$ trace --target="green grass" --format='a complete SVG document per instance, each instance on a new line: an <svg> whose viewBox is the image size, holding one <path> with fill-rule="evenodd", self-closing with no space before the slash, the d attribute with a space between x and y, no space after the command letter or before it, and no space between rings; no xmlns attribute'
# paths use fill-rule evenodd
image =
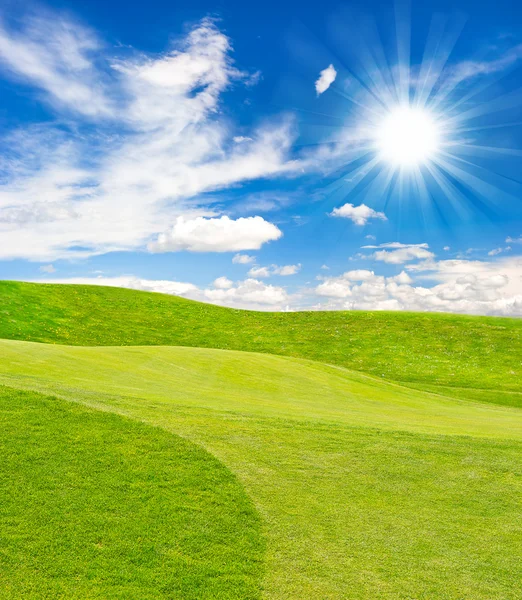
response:
<svg viewBox="0 0 522 600"><path fill-rule="evenodd" d="M0 387L0 593L2 599L145 599L259 598L264 544L260 532L260 520L239 483L223 465L199 447L161 429L38 394Z"/></svg>
<svg viewBox="0 0 522 600"><path fill-rule="evenodd" d="M522 411L516 408L457 401L451 398L419 391L344 369L306 360L259 354L198 348L168 347L79 347L0 340L0 383L87 400L104 396L124 396L140 403L147 399L157 408L164 403L236 413L242 416L258 416L300 420L310 419L338 424L428 433L457 434L496 438L522 439Z"/></svg>
<svg viewBox="0 0 522 600"><path fill-rule="evenodd" d="M469 598L486 600L518 598L518 582L522 576L522 410L437 397L342 369L303 360L248 353L201 349L161 347L121 348L87 348L4 341L0 344L1 380L14 386L38 389L159 426L203 446L231 469L245 488L263 520L266 543L264 598L277 599Z"/></svg>
<svg viewBox="0 0 522 600"><path fill-rule="evenodd" d="M265 600L387 599L392 600L519 600L522 572L522 320L425 314L347 312L270 314L225 309L168 296L112 288L42 285L2 282L0 286L0 360L0 384L48 396L29 396L21 404L38 404L38 411L18 409L20 393L4 391L8 406L16 406L9 428L32 440L34 428L44 440L35 447L52 448L53 469L32 469L24 462L27 483L18 487L15 475L7 476L0 504L21 496L20 519L33 515L32 490L46 473L71 474L64 491L73 495L76 480L105 502L111 500L96 478L111 478L116 488L132 469L97 469L113 445L128 443L135 449L133 467L141 474L178 462L179 454L148 457L131 435L102 434L120 428L140 428L139 443L156 447L157 435L180 451L191 449L180 485L172 489L168 501L179 507L192 490L203 490L201 522L217 512L217 560L211 565L229 568L219 557L233 551L230 577L211 579L235 584L240 598L261 596ZM20 545L15 530L1 540L21 563L35 567L29 575L21 571L18 584L46 590L49 539L62 554L64 574L74 568L74 558L56 538L53 520L41 536L45 545ZM124 598L161 597L151 582L164 578L153 568L140 580L127 571L129 587L144 581L140 593L128 590ZM67 469L69 431L91 470ZM209 573L190 561L197 573L200 597L228 598L204 579ZM123 548L120 561L129 561L127 530L110 523L106 529ZM204 464L220 473L217 490L193 463L194 451ZM35 448L10 435L0 441L29 453ZM0 563L7 570L6 585L18 580L2 549ZM190 536L193 526L182 514L172 518ZM152 527L159 531L170 519L150 514ZM170 580L173 586L186 572L177 562ZM38 498L52 515L56 502L44 494ZM26 592L12 591L11 598L41 598ZM89 573L94 577L104 572L96 562ZM75 425L56 417L69 411ZM90 511L80 504L78 512L80 521ZM69 524L68 535L77 536L74 520ZM80 557L90 549L82 540ZM212 529L204 539L214 545ZM102 504L98 518L108 518ZM71 585L66 575L59 585ZM105 590L104 598L119 597ZM91 598L79 588L78 597ZM74 598L75 589L62 597Z"/></svg>
<svg viewBox="0 0 522 600"><path fill-rule="evenodd" d="M47 285L0 281L0 338L74 345L178 345L260 352L305 358L342 366L417 387L440 386L443 394L453 395L453 387L459 387L458 397L521 406L522 378L522 320L487 317L471 317L443 314L356 312L261 313L235 310L195 302L167 295L93 286Z"/></svg>

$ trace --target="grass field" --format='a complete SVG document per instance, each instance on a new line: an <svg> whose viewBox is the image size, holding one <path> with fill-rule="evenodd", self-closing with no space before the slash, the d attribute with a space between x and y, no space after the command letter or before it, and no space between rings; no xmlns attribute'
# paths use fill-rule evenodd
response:
<svg viewBox="0 0 522 600"><path fill-rule="evenodd" d="M127 528L106 525L117 548L131 543L136 530L139 566L148 548L185 542L175 535L187 522L180 508L193 485L202 527L211 518L202 562L185 561L193 568L190 585L214 598L325 599L517 599L522 572L522 411L516 405L521 389L519 376L522 358L520 321L428 315L352 313L263 315L217 308L154 294L101 288L29 285L1 283L2 313L0 352L0 373L8 434L1 438L14 460L1 466L2 496L11 499L2 513L1 585L10 586L11 598L55 596L21 595L19 587L42 578L42 586L71 584L68 575L77 567L73 598L118 598L115 585L129 585L122 597L186 597L179 589L154 587L158 581L175 586L176 575L162 574L167 565L145 560L143 571L119 580L110 561L82 571L82 559L93 549L85 546L81 521L94 509L89 496L105 498L104 490L119 486L118 470L106 467L133 448L122 477L151 481L164 489L171 469L182 471L158 512L173 507L166 519L150 511L143 487L121 501L122 519L129 516L128 502L144 511L144 520ZM34 505L60 517L78 513L80 551L76 549L77 522L71 522L64 540L55 537L52 517L41 535L48 545L21 546L18 530L39 531L32 520ZM33 435L53 467L40 470L58 474L43 486L32 468ZM62 558L64 577L48 577L49 561L44 551L51 543ZM67 466L72 459L70 442L88 464L85 473ZM203 537L186 525L190 548L198 554ZM210 349L214 346L301 356L305 358ZM63 479L64 503L49 502L49 489L59 489ZM434 394L388 381L404 382L450 392ZM138 536L150 517L157 540ZM140 450L139 444L158 449L156 454ZM102 523L107 511L102 507L95 515ZM16 529L3 527L5 520L18 524ZM173 557L173 573L183 564ZM100 347L113 345L143 345L139 347ZM211 561L214 543L219 555ZM77 487L85 490L79 503ZM208 348L169 347L173 344ZM380 340L372 351L371 339Z"/></svg>
<svg viewBox="0 0 522 600"><path fill-rule="evenodd" d="M86 346L155 345L193 346L268 353L310 359L345 367L417 387L429 386L434 392L439 385L445 395L452 395L457 387L459 397L521 406L522 378L522 320L426 313L374 312L330 312L264 313L235 310L195 302L172 296L96 286L42 285L17 282L0 282L0 338Z"/></svg>

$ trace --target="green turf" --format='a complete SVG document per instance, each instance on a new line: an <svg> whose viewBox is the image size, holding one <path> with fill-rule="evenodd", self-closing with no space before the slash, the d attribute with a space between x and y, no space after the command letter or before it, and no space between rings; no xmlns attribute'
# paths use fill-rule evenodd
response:
<svg viewBox="0 0 522 600"><path fill-rule="evenodd" d="M263 548L258 517L240 485L225 467L199 447L163 430L31 392L21 392L0 386L0 598L5 599L144 599L259 598Z"/></svg>
<svg viewBox="0 0 522 600"><path fill-rule="evenodd" d="M174 402L178 405L233 412L245 416L257 416L304 420L311 419L339 424L429 433L458 434L497 438L522 439L522 409L462 401L405 387L341 368L305 360L261 354L208 349L161 346L149 347L80 347L0 340L0 383L52 393L62 393L69 397L77 396L86 400L104 395L129 397L138 402L147 399L159 404Z"/></svg>
<svg viewBox="0 0 522 600"><path fill-rule="evenodd" d="M470 598L488 600L518 599L518 582L522 576L522 410L442 398L341 369L306 361L258 354L202 349L158 347L136 348L84 348L6 341L0 343L1 378L13 386L33 387L159 426L202 445L235 473L263 518L266 543L264 598L279 599Z"/></svg>
<svg viewBox="0 0 522 600"><path fill-rule="evenodd" d="M453 395L453 387L459 387L458 397L522 406L518 392L522 392L522 320L487 317L472 317L442 314L420 314L369 312L332 312L264 313L234 310L195 302L167 295L93 286L47 285L0 281L0 338L78 345L170 345L193 346L262 352L306 358L343 366L388 379L417 386L429 385L433 391L439 385L445 395Z"/></svg>

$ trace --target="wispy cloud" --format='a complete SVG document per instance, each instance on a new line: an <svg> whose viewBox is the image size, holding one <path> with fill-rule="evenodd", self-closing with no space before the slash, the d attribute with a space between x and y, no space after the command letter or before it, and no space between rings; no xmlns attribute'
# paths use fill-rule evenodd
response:
<svg viewBox="0 0 522 600"><path fill-rule="evenodd" d="M103 72L96 67L95 62L102 51L102 45L93 31L80 24L68 21L55 14L52 20L34 15L25 17L23 28L9 28L0 21L0 61L9 74L23 81L36 86L45 92L48 101L60 108L66 108L91 117L107 117L114 113L115 108L107 94Z"/></svg>
<svg viewBox="0 0 522 600"><path fill-rule="evenodd" d="M151 249L165 249L180 216L190 222L199 217L218 216L204 205L199 195L268 176L293 174L299 166L289 155L294 134L291 120L284 118L263 123L243 136L242 143L233 143L236 132L232 123L218 112L222 93L233 84L248 83L248 76L235 68L231 58L231 42L212 21L205 18L163 55L151 56L130 51L127 57L112 58L94 33L81 24L55 17L32 19L23 30L0 26L0 67L43 92L56 111L67 111L68 131L62 122L16 131L1 141L3 154L10 158L0 162L0 230L3 242L0 251L0 258L27 258L33 260L82 257L116 250ZM246 242L242 245L228 244L232 250L260 247ZM266 221L264 227L274 232L278 229ZM239 224L249 226L249 220Z"/></svg>
<svg viewBox="0 0 522 600"><path fill-rule="evenodd" d="M379 249L370 256L376 260L390 264L401 264L415 260L430 260L434 258L435 254L429 250L429 246L425 243L419 244L406 244L398 242L391 242L378 245L366 245L361 248L366 249Z"/></svg>

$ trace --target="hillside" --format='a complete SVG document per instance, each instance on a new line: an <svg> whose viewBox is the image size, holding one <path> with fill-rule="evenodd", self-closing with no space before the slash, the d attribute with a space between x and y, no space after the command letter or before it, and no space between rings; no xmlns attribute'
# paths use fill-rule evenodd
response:
<svg viewBox="0 0 522 600"><path fill-rule="evenodd" d="M170 345L203 347L269 353L310 359L344 367L451 396L517 406L522 404L522 320L490 317L474 317L429 313L369 312L328 312L264 313L235 310L196 302L172 296L108 287L0 282L0 338L72 345Z"/></svg>
<svg viewBox="0 0 522 600"><path fill-rule="evenodd" d="M269 314L233 310L157 294L112 288L1 283L0 291L0 448L4 460L0 462L0 593L10 600L60 598L119 598L123 599L172 598L357 600L421 598L439 599L518 600L522 560L522 454L521 321L453 315L349 312Z"/></svg>

